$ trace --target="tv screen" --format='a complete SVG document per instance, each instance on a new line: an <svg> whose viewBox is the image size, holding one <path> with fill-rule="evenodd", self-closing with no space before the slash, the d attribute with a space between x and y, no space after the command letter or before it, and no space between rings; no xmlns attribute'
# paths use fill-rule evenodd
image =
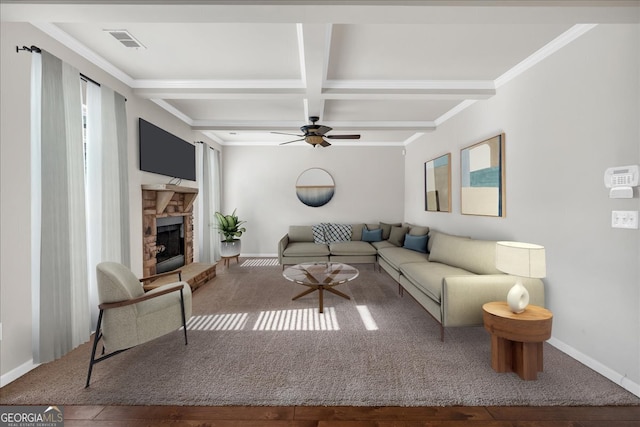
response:
<svg viewBox="0 0 640 427"><path fill-rule="evenodd" d="M164 175L172 177L194 181L196 180L195 162L195 146L184 140L148 122L139 117L139 144L140 170Z"/></svg>

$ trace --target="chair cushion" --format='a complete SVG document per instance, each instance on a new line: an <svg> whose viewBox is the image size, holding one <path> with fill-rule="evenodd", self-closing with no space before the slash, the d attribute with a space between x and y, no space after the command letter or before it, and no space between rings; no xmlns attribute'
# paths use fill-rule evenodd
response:
<svg viewBox="0 0 640 427"><path fill-rule="evenodd" d="M125 266L119 263L111 262L104 262L97 265L96 271L98 286L99 303L118 302L135 298L144 294L144 290L138 278Z"/></svg>

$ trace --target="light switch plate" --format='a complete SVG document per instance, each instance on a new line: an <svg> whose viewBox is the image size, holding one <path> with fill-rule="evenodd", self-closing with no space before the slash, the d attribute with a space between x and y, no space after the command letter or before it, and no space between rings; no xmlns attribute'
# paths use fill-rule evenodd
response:
<svg viewBox="0 0 640 427"><path fill-rule="evenodd" d="M614 228L638 229L638 211L612 211L611 226Z"/></svg>

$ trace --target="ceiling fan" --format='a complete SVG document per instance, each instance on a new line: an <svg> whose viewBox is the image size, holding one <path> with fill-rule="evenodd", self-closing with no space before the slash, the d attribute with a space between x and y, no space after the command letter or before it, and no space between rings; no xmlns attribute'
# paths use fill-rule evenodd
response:
<svg viewBox="0 0 640 427"><path fill-rule="evenodd" d="M299 141L304 141L314 146L315 147L319 145L325 147L332 145L325 139L360 139L360 135L325 135L333 129L327 126L315 124L320 118L316 116L312 116L308 118L311 124L302 126L300 129L303 135L299 135L279 132L271 132L275 134L292 135L301 138L279 144L283 145Z"/></svg>

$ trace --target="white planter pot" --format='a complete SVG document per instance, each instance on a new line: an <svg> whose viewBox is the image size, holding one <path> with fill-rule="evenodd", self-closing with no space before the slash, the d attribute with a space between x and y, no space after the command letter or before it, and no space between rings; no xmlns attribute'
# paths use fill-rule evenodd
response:
<svg viewBox="0 0 640 427"><path fill-rule="evenodd" d="M226 241L221 241L221 257L231 257L238 256L241 251L241 239L236 239L230 242Z"/></svg>

